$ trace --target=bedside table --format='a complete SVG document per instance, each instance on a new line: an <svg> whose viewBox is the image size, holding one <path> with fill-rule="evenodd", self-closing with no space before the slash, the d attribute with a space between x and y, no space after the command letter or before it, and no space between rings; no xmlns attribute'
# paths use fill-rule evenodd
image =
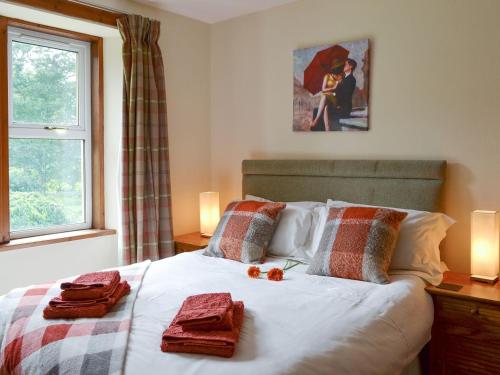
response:
<svg viewBox="0 0 500 375"><path fill-rule="evenodd" d="M500 374L500 284L492 285L470 280L469 275L450 272L445 272L443 283L457 284L464 287L456 292L431 286L425 289L432 295L434 306L434 322L432 330L432 339L430 343L430 364L431 374Z"/></svg>
<svg viewBox="0 0 500 375"><path fill-rule="evenodd" d="M210 238L201 236L200 232L191 233L182 235L174 237L175 246L175 250L176 254L186 252L197 250L205 248L208 244Z"/></svg>

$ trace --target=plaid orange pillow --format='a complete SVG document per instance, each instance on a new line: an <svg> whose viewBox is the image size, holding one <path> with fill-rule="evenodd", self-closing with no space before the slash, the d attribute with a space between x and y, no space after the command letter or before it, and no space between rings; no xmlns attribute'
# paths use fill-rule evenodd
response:
<svg viewBox="0 0 500 375"><path fill-rule="evenodd" d="M399 232L400 223L406 217L407 213L394 210L374 207L348 207L340 208L330 207L320 244L307 271L310 274L368 281L381 284L390 283L387 273L396 244Z"/></svg>
<svg viewBox="0 0 500 375"><path fill-rule="evenodd" d="M273 202L241 201L234 201L228 205L203 255L225 258L239 261L245 263L258 263L263 261L269 244L273 235L278 220L278 216L281 210L285 208L286 204Z"/></svg>

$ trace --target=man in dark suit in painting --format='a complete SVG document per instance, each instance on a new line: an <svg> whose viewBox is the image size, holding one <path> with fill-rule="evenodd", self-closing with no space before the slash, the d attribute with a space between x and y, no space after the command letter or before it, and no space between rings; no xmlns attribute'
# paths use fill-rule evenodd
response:
<svg viewBox="0 0 500 375"><path fill-rule="evenodd" d="M344 65L344 76L342 80L335 89L334 94L337 99L337 104L333 110L329 112L330 116L331 130L341 131L343 129L340 125L340 119L350 117L352 109L352 97L354 93L354 89L356 88L356 78L354 78L354 70L358 64L352 59L347 59Z"/></svg>
<svg viewBox="0 0 500 375"><path fill-rule="evenodd" d="M335 94L337 99L337 106L334 113L334 117L337 119L350 117L350 114L352 110L352 101L353 95L356 85L356 80L353 73L357 65L356 61L352 59L347 59L344 66L344 77L335 90Z"/></svg>

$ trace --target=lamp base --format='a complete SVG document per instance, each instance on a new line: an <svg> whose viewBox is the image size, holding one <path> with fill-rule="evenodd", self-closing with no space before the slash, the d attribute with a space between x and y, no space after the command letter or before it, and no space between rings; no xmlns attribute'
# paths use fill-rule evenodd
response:
<svg viewBox="0 0 500 375"><path fill-rule="evenodd" d="M470 278L471 280L488 283L491 284L495 284L498 280L498 276L489 276L475 275L471 275Z"/></svg>
<svg viewBox="0 0 500 375"><path fill-rule="evenodd" d="M214 234L210 234L200 233L201 237L207 238L211 238L213 235Z"/></svg>

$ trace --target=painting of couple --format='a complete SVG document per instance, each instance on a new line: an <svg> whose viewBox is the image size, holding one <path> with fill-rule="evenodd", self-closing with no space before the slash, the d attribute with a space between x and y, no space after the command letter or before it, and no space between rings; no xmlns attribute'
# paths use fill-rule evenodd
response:
<svg viewBox="0 0 500 375"><path fill-rule="evenodd" d="M301 49L294 51L294 103L293 131L345 131L368 130L368 110L369 46L368 39L354 42L348 42L332 45Z"/></svg>

